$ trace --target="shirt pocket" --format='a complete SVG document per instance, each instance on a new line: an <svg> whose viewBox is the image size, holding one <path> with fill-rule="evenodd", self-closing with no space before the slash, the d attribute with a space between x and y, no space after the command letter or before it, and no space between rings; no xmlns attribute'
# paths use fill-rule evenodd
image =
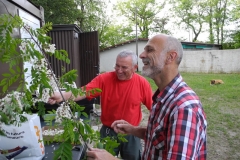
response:
<svg viewBox="0 0 240 160"><path fill-rule="evenodd" d="M152 136L152 143L155 148L159 150L163 150L165 149L165 145L166 139L167 138L165 133L166 133L164 129L159 127L159 125L156 126L158 127L154 128Z"/></svg>

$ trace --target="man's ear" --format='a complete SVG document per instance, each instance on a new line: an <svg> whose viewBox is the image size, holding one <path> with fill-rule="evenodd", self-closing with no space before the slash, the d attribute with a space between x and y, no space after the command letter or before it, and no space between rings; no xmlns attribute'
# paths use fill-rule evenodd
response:
<svg viewBox="0 0 240 160"><path fill-rule="evenodd" d="M137 71L138 67L137 63L135 66L134 64L134 71Z"/></svg>
<svg viewBox="0 0 240 160"><path fill-rule="evenodd" d="M166 60L167 63L170 63L176 60L177 56L177 53L174 51L170 52L168 52Z"/></svg>

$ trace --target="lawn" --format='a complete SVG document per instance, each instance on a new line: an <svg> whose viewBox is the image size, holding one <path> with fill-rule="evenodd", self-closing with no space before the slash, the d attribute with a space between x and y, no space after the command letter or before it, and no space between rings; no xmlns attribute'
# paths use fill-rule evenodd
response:
<svg viewBox="0 0 240 160"><path fill-rule="evenodd" d="M208 126L207 133L207 143L208 155L207 159L212 160L240 160L240 74L214 74L192 73L181 73L182 77L187 83L198 95L201 100L204 109L207 117ZM210 79L222 79L225 84L217 85L210 85ZM153 80L147 78L151 85L154 91L157 88Z"/></svg>

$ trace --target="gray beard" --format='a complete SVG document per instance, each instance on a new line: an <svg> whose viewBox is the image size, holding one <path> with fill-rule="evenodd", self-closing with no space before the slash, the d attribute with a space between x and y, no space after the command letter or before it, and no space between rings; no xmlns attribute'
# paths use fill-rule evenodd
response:
<svg viewBox="0 0 240 160"><path fill-rule="evenodd" d="M161 73L162 68L159 66L158 67L154 67L148 68L146 69L141 71L141 74L144 76L148 77L152 79L158 74Z"/></svg>

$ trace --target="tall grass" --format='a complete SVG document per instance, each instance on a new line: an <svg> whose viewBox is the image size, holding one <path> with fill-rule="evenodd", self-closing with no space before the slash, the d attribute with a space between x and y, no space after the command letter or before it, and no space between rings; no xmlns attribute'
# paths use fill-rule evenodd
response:
<svg viewBox="0 0 240 160"><path fill-rule="evenodd" d="M185 81L197 94L201 100L205 113L206 113L208 125L207 134L208 142L207 140L208 155L207 159L212 160L234 160L232 159L240 160L240 74L215 74L193 73L180 73ZM223 80L224 84L218 85L210 85L210 79L219 79ZM153 80L147 78L153 89L156 90L157 88Z"/></svg>

